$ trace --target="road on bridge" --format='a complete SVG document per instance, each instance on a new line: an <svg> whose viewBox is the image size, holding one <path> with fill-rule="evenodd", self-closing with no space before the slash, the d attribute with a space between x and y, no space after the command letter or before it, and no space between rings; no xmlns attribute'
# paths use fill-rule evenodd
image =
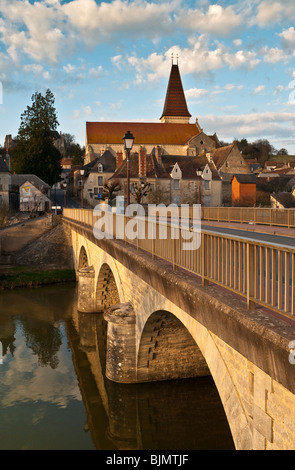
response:
<svg viewBox="0 0 295 470"><path fill-rule="evenodd" d="M290 230L291 236L284 235L280 235L276 233L273 234L264 232L264 227L261 227L261 231L244 230L241 228L232 228L232 224L230 227L215 225L206 225L205 221L202 225L202 230L210 232L225 234L230 236L239 237L244 239L248 239L284 246L295 248L295 231L292 229L285 229L284 233L288 233L287 230ZM276 232L276 227L272 229Z"/></svg>

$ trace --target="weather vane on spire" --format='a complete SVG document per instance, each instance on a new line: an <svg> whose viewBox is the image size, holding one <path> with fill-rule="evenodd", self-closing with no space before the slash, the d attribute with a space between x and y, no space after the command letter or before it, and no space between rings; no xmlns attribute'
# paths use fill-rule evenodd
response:
<svg viewBox="0 0 295 470"><path fill-rule="evenodd" d="M174 54L172 51L171 55L172 65L174 65ZM176 57L176 63L178 66L178 62L179 56L177 52Z"/></svg>

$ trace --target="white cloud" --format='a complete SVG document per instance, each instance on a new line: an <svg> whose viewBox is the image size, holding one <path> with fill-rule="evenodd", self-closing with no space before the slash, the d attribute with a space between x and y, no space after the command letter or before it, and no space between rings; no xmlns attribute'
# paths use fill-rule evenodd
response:
<svg viewBox="0 0 295 470"><path fill-rule="evenodd" d="M243 16L236 14L231 6L224 8L220 5L215 4L213 5L209 5L207 13L197 9L195 10L190 9L186 12L182 11L178 16L177 21L184 29L191 31L198 31L202 33L208 33L219 36L227 36L243 24Z"/></svg>
<svg viewBox="0 0 295 470"><path fill-rule="evenodd" d="M257 54L253 51L248 51L240 50L233 54L229 52L228 52L224 55L224 59L231 69L241 68L242 67L250 70L255 68L259 63L260 61L261 60L257 58Z"/></svg>
<svg viewBox="0 0 295 470"><path fill-rule="evenodd" d="M137 84L146 81L152 82L160 78L167 77L171 66L171 57L172 53L180 58L181 70L182 75L189 74L193 74L198 77L202 74L206 74L217 71L228 66L232 69L243 68L249 70L253 69L261 62L255 51L245 51L241 50L233 54L224 44L219 42L212 45L209 42L207 35L202 35L197 38L190 38L189 45L191 47L181 48L178 46L173 46L162 55L155 53L150 54L147 58L141 58L134 55L128 58L128 62L136 69L137 75ZM123 64L117 57L115 62L120 64L121 68Z"/></svg>
<svg viewBox="0 0 295 470"><path fill-rule="evenodd" d="M200 98L202 96L207 94L208 92L208 90L202 89L193 88L186 90L185 93L186 98Z"/></svg>
<svg viewBox="0 0 295 470"><path fill-rule="evenodd" d="M76 67L73 65L69 64L65 66L63 66L63 70L67 73L70 73L76 71Z"/></svg>
<svg viewBox="0 0 295 470"><path fill-rule="evenodd" d="M295 44L295 31L294 27L290 27L289 29L285 30L281 33L279 35L282 39L282 43L285 48L290 49L293 51Z"/></svg>
<svg viewBox="0 0 295 470"><path fill-rule="evenodd" d="M280 22L285 19L290 21L295 20L295 5L293 0L285 0L282 2L275 0L266 0L261 2L258 6L256 20L259 26L263 27L264 26Z"/></svg>
<svg viewBox="0 0 295 470"><path fill-rule="evenodd" d="M253 93L255 94L253 95L257 95L263 93L265 90L265 86L263 85L261 85L255 88Z"/></svg>
<svg viewBox="0 0 295 470"><path fill-rule="evenodd" d="M275 64L281 62L286 62L290 59L289 55L285 53L286 52L281 49L277 48L270 48L266 46L259 52L262 54L263 58L266 63Z"/></svg>
<svg viewBox="0 0 295 470"><path fill-rule="evenodd" d="M263 137L266 138L291 138L294 136L295 128L295 112L291 113L283 112L270 112L266 113L255 113L236 115L208 115L200 116L199 119L200 124L209 134L209 132L213 133L217 131L218 136L222 139L233 139L233 137L254 139Z"/></svg>
<svg viewBox="0 0 295 470"><path fill-rule="evenodd" d="M103 71L103 67L101 66L97 66L96 68L92 67L89 71L89 75L94 78L98 78L100 75L101 77L101 75Z"/></svg>
<svg viewBox="0 0 295 470"><path fill-rule="evenodd" d="M96 44L100 42L111 41L117 36L133 37L137 36L153 38L167 34L171 34L173 30L172 14L178 1L158 3L150 3L143 0L139 0L128 2L121 0L114 0L109 3L103 2L99 4L94 0L74 0L62 5L61 9L71 27L75 29L79 35L87 44L92 45Z"/></svg>

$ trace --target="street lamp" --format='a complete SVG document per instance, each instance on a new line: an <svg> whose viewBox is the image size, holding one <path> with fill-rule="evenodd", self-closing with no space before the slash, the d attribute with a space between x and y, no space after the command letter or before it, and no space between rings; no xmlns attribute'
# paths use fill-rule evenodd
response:
<svg viewBox="0 0 295 470"><path fill-rule="evenodd" d="M84 190L83 186L84 182L83 179L85 172L86 171L82 169L80 170L81 180L81 207L83 210L83 188Z"/></svg>
<svg viewBox="0 0 295 470"><path fill-rule="evenodd" d="M66 206L66 199L67 185L65 182L63 186L64 186L64 209Z"/></svg>
<svg viewBox="0 0 295 470"><path fill-rule="evenodd" d="M127 131L127 132L123 138L125 151L126 151L127 159L127 206L129 206L130 202L130 161L129 163L130 157L130 152L133 146L134 141L134 137L130 131Z"/></svg>

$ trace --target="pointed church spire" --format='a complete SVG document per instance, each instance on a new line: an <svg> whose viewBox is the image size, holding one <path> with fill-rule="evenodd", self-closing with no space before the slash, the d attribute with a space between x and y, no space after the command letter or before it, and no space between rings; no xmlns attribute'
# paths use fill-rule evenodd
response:
<svg viewBox="0 0 295 470"><path fill-rule="evenodd" d="M189 123L191 115L188 110L186 100L184 93L180 74L178 65L178 55L177 58L177 63L174 65L173 55L172 53L172 64L168 86L166 96L163 112L161 118L160 118L163 123Z"/></svg>

